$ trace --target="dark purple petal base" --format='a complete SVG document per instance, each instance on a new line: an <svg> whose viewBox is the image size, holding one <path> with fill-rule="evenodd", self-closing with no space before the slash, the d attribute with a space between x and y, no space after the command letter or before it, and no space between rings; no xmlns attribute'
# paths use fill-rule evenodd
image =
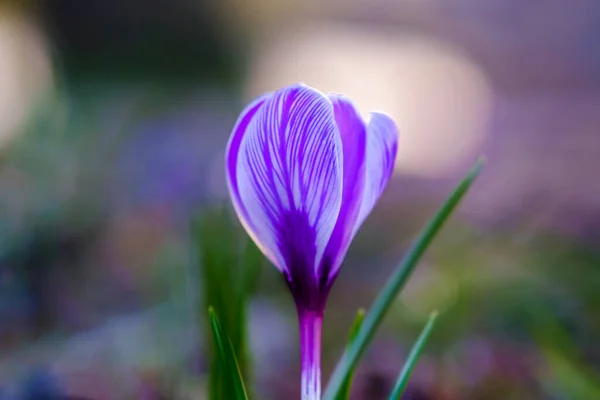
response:
<svg viewBox="0 0 600 400"><path fill-rule="evenodd" d="M331 261L327 255L324 256L319 267L315 269L314 262L316 251L314 228L310 226L306 213L299 211L284 213L278 224L278 242L287 267L283 272L287 284L294 298L299 313L304 312L314 312L322 315L326 301L333 279L330 279Z"/></svg>
<svg viewBox="0 0 600 400"><path fill-rule="evenodd" d="M328 258L324 259L321 267L315 272L311 266L307 266L300 263L295 263L289 264L289 270L284 273L287 284L294 298L299 313L302 312L314 312L322 315L324 310L328 294L334 279L330 278L329 273L331 269L331 265ZM318 276L314 275L318 272Z"/></svg>

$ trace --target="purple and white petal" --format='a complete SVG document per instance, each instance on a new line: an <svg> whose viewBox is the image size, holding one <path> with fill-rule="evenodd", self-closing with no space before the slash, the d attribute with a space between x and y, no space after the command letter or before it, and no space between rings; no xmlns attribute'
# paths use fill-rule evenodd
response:
<svg viewBox="0 0 600 400"><path fill-rule="evenodd" d="M342 202L337 222L327 246L323 260L330 264L322 267L329 268L329 278L336 276L343 259L352 240L354 227L358 218L365 181L366 139L366 126L363 119L351 100L344 96L335 94L327 94L333 104L336 123L339 130L343 148L343 183Z"/></svg>
<svg viewBox="0 0 600 400"><path fill-rule="evenodd" d="M293 85L274 93L260 108L252 119L240 143L236 174L240 201L245 209L251 234L270 260L283 272L292 273L291 269L315 276L315 265L319 264L327 243L336 223L342 198L342 144L335 121L332 103L321 93L304 85Z"/></svg>
<svg viewBox="0 0 600 400"><path fill-rule="evenodd" d="M241 143L250 123L260 108L272 95L272 93L267 93L257 98L242 111L232 131L226 150L225 165L227 182L231 194L232 202L241 222L249 233L252 229L249 225L249 218L245 207L241 201L236 171L237 169L238 157Z"/></svg>
<svg viewBox="0 0 600 400"><path fill-rule="evenodd" d="M367 141L366 170L365 189L363 195L358 219L354 228L354 234L358 230L373 208L387 184L392 175L396 158L398 138L399 135L398 130L393 120L387 115L380 113L371 113L371 117L367 127Z"/></svg>

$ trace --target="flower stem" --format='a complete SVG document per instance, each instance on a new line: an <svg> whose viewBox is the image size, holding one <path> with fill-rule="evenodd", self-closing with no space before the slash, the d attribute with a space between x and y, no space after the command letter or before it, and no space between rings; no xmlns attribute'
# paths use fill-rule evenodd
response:
<svg viewBox="0 0 600 400"><path fill-rule="evenodd" d="M300 335L301 367L301 400L320 400L321 396L321 372L320 368L321 358L321 342L322 314L314 311L299 311L298 315Z"/></svg>

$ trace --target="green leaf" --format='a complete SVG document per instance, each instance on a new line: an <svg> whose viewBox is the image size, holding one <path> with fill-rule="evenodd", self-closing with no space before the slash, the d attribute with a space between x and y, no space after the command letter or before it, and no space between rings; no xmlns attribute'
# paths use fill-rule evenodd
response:
<svg viewBox="0 0 600 400"><path fill-rule="evenodd" d="M357 314L354 320L349 332L348 345L349 345L353 342L364 319L365 314L365 310L364 308L360 308L357 312Z"/></svg>
<svg viewBox="0 0 600 400"><path fill-rule="evenodd" d="M230 215L224 207L211 207L195 219L192 228L193 248L196 253L196 261L202 289L199 310L205 310L210 304L219 316L223 329L227 332L235 353L241 373L247 379L251 379L249 366L250 354L247 341L247 331L248 305L250 297L256 288L264 259L260 252ZM211 400L221 400L226 392L224 377L226 373L222 368L216 349L212 345L209 349L210 361L210 370L209 391ZM201 319L207 321L202 327L210 337L210 320L205 319L206 315L202 312Z"/></svg>
<svg viewBox="0 0 600 400"><path fill-rule="evenodd" d="M432 331L438 315L438 312L433 312L430 316L426 325L412 349L391 393L388 400L400 400L403 393L414 368L418 361L426 343Z"/></svg>
<svg viewBox="0 0 600 400"><path fill-rule="evenodd" d="M248 399L235 353L233 347L229 338L223 330L216 314L213 308L209 306L209 318L214 340L218 355L218 359L223 367L221 370L224 371L223 382L224 393L222 395L221 400L225 399L246 400Z"/></svg>
<svg viewBox="0 0 600 400"><path fill-rule="evenodd" d="M350 346L353 342L359 329L362 324L364 318L365 312L365 308L360 308L357 312L357 314L350 329L348 341L348 346ZM353 377L354 369L351 369L349 374L343 385L343 386L336 400L345 400L349 399Z"/></svg>
<svg viewBox="0 0 600 400"><path fill-rule="evenodd" d="M471 170L453 192L442 206L419 234L415 241L393 274L388 280L374 301L357 333L354 341L344 352L333 373L323 397L324 400L336 400L344 387L344 383L348 377L372 339L384 316L392 303L407 281L421 257L435 236L466 193L482 169L484 161L481 157Z"/></svg>

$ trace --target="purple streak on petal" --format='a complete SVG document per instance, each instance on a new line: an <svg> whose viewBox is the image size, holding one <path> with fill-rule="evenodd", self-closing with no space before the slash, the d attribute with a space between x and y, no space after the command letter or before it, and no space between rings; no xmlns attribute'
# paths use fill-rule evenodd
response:
<svg viewBox="0 0 600 400"><path fill-rule="evenodd" d="M268 93L257 98L242 111L232 131L226 150L226 155L225 164L227 181L233 204L237 214L247 231L252 231L253 229L249 224L251 223L244 205L241 200L239 189L237 174L237 169L238 157L241 143L250 123L262 105L274 94Z"/></svg>
<svg viewBox="0 0 600 400"><path fill-rule="evenodd" d="M354 227L358 218L365 182L366 138L366 126L358 111L349 99L340 95L328 94L334 106L336 123L340 132L343 148L343 185L342 202L337 222L325 252L331 262L330 283L337 274L340 266L352 239Z"/></svg>
<svg viewBox="0 0 600 400"><path fill-rule="evenodd" d="M342 146L334 117L332 104L322 93L303 85L294 85L276 92L263 105L252 120L241 142L236 170L240 199L247 211L250 233L271 261L285 273L297 303L299 302L297 292L308 296L317 296L319 280L314 267L320 262L339 213L342 191ZM311 298L307 307L314 307L316 299Z"/></svg>
<svg viewBox="0 0 600 400"><path fill-rule="evenodd" d="M383 191L393 172L396 157L398 138L398 131L394 122L391 118L384 114L378 113L371 113L371 118L367 126L367 142L366 173L365 188L358 219L354 229L355 233L371 211Z"/></svg>
<svg viewBox="0 0 600 400"><path fill-rule="evenodd" d="M320 369L321 359L321 345L322 313L298 310L301 362L301 400L320 400L321 396L321 373Z"/></svg>

